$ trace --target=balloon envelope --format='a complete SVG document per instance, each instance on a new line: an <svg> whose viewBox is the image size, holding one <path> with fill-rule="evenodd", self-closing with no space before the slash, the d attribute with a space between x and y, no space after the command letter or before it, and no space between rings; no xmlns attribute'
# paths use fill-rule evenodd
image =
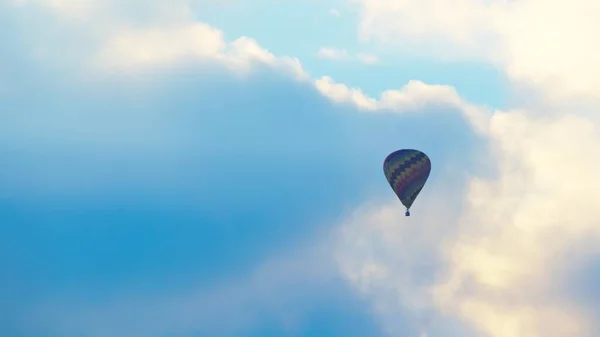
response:
<svg viewBox="0 0 600 337"><path fill-rule="evenodd" d="M397 196L402 203L407 209L407 215L409 215L408 211L424 186L429 176L431 169L431 162L428 156L424 153L420 151L411 149L402 149L389 154L384 161L383 167L384 173L390 185Z"/></svg>

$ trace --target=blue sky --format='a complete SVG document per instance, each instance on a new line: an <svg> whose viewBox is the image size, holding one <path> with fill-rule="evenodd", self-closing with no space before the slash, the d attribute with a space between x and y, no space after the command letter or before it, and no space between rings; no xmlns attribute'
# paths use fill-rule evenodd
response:
<svg viewBox="0 0 600 337"><path fill-rule="evenodd" d="M458 89L462 95L473 102L499 108L507 106L509 93L503 72L487 63L457 61L451 62L437 62L428 55L418 54L394 53L384 46L360 41L357 36L358 9L343 1L307 1L286 3L284 7L279 2L262 0L253 2L235 1L225 2L221 4L204 4L194 13L200 21L204 21L222 29L225 35L232 38L245 35L256 39L269 50L279 55L291 55L299 57L308 71L315 76L329 75L351 86L358 86L373 96L386 89L398 88L411 79L419 79L431 84L444 84L451 85ZM381 61L375 65L365 65L355 60L344 62L330 62L318 58L315 53L324 46L345 49L351 53L375 53ZM339 13L339 17L331 14L331 9Z"/></svg>
<svg viewBox="0 0 600 337"><path fill-rule="evenodd" d="M367 336L418 337L485 336L504 337L495 324L509 319L496 301L480 294L486 273L495 273L489 261L464 258L464 265L453 260L481 237L530 237L518 231L497 236L503 228L520 228L520 220L501 207L515 198L527 199L531 191L545 191L530 174L545 177L545 172L533 171L514 141L542 153L547 140L530 117L494 111L511 107L514 88L507 70L487 59L441 60L432 55L404 53L385 43L360 41L361 6L347 1L231 1L131 2L54 3L43 1L0 4L0 77L0 203L0 336L25 337ZM400 148L419 148L433 159L432 176L408 219L383 177L382 162L387 154ZM226 47L209 53L211 36L195 24L205 23L222 32L225 44L243 36L254 39L261 50ZM469 269L477 280L462 291L425 300L433 290L439 291ZM347 88L360 88L362 93L340 99L314 80L328 75ZM580 292L597 293L588 280L596 276L578 275L565 292L582 302ZM286 72L285 56L298 58L308 79L298 80ZM348 50L347 60L322 59L316 54L323 46ZM360 108L361 94L376 98L386 90L395 90L372 110ZM469 305L481 303L493 313L476 322L468 319ZM590 229L597 219L592 209L584 208L575 222ZM511 260L511 246L495 240L494 249L518 268L520 259ZM375 54L379 62L367 65L354 56L359 53ZM172 27L194 27L191 37L168 33ZM523 248L523 261L535 265L537 255ZM524 218L541 208L533 207L513 211ZM480 206L483 197L496 200L491 206ZM523 182L514 186L506 182L507 176ZM559 200L563 195L549 195L539 200ZM520 282L501 291L523 288ZM269 50L274 59L260 59ZM535 276L522 282L542 282Z"/></svg>

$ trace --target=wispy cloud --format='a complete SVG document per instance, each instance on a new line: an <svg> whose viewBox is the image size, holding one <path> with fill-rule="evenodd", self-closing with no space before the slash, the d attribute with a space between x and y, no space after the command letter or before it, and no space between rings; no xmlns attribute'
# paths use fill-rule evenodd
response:
<svg viewBox="0 0 600 337"><path fill-rule="evenodd" d="M366 64L375 64L379 62L379 60L377 56L373 54L365 53L358 53L357 56L358 59L362 62Z"/></svg>
<svg viewBox="0 0 600 337"><path fill-rule="evenodd" d="M317 56L321 58L329 59L334 60L343 60L348 59L349 56L347 51L343 49L338 49L330 47L323 47L317 52Z"/></svg>
<svg viewBox="0 0 600 337"><path fill-rule="evenodd" d="M376 55L367 53L359 53L355 55L351 55L346 49L339 49L331 47L322 47L317 53L317 57L324 59L334 60L338 61L355 59L365 64L372 65L377 63L380 61Z"/></svg>

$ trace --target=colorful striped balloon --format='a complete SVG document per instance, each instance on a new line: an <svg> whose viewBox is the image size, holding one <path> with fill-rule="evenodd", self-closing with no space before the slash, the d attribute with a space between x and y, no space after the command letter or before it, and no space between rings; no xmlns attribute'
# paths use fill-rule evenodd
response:
<svg viewBox="0 0 600 337"><path fill-rule="evenodd" d="M431 162L428 156L421 151L409 149L402 149L389 154L384 161L383 166L384 173L391 187L399 199L406 208L406 216L410 215L409 209L424 186L429 176L431 169Z"/></svg>

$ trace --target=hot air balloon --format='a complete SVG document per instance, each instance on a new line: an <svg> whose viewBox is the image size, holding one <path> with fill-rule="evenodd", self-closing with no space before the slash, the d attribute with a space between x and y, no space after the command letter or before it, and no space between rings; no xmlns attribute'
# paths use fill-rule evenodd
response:
<svg viewBox="0 0 600 337"><path fill-rule="evenodd" d="M410 216L410 208L424 186L429 176L431 169L431 162L428 156L424 153L420 151L411 149L403 149L391 153L385 159L383 165L383 170L388 182L399 199L406 208L405 216Z"/></svg>

